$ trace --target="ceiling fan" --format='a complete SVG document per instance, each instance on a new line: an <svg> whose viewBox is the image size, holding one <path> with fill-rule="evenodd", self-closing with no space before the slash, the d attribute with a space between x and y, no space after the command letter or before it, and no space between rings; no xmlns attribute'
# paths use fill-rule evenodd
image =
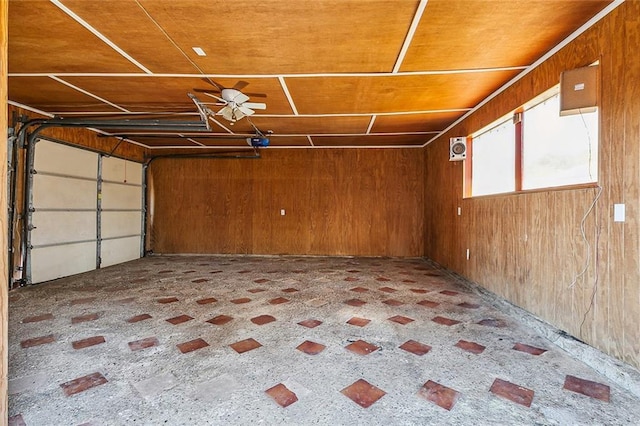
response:
<svg viewBox="0 0 640 426"><path fill-rule="evenodd" d="M217 100L214 105L223 107L214 115L221 115L232 124L245 117L253 115L256 112L253 110L262 110L266 109L266 103L249 102L250 96L257 97L266 97L266 94L246 93L240 91L249 84L244 81L239 81L231 88L226 88L207 78L202 80L214 86L215 90L209 89L194 89L195 91L200 92Z"/></svg>

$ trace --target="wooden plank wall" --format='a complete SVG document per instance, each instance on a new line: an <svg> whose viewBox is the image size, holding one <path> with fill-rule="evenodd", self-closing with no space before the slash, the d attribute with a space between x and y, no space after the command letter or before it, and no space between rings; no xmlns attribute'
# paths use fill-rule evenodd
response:
<svg viewBox="0 0 640 426"><path fill-rule="evenodd" d="M150 220L150 247L157 253L224 253L388 256L421 256L423 252L423 152L418 149L312 149L288 150L266 149L259 160L197 159L155 159L149 169L151 193ZM280 215L280 209L285 209L285 216Z"/></svg>
<svg viewBox="0 0 640 426"><path fill-rule="evenodd" d="M584 341L636 367L640 367L640 230L638 218L640 211L640 56L636 53L640 42L640 2L626 2L510 88L498 96L425 149L425 255L481 285ZM600 59L601 86L600 101L599 183L603 191L585 224L588 246L580 233L580 222L599 191L598 187L590 188L463 199L462 184L463 172L461 163L448 163L448 137L468 135L514 109L558 82L561 71L587 65ZM613 203L626 203L626 223L613 222ZM588 260L587 272L570 286ZM462 207L462 216L456 216L456 207ZM466 259L466 248L470 249L470 260Z"/></svg>
<svg viewBox="0 0 640 426"><path fill-rule="evenodd" d="M7 390L8 378L8 260L7 255L8 251L7 232L8 227L7 220L7 166L0 167L0 229L3 229L0 233L0 264L0 425L6 424L8 415L8 394ZM0 3L0 130L2 134L0 138L2 149L0 149L0 164L7 165L7 103L8 99L7 80L8 69L7 65L8 39L8 2L4 1Z"/></svg>

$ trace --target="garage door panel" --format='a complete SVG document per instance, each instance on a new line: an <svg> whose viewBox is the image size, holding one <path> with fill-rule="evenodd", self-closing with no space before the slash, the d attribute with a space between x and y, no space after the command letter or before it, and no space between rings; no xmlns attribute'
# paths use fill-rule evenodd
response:
<svg viewBox="0 0 640 426"><path fill-rule="evenodd" d="M108 238L132 235L139 235L141 232L141 220L140 211L126 212L118 212L102 211L102 225L101 234L102 238Z"/></svg>
<svg viewBox="0 0 640 426"><path fill-rule="evenodd" d="M104 182L102 186L102 209L132 209L141 210L142 199L141 194L141 186L136 186L108 183Z"/></svg>
<svg viewBox="0 0 640 426"><path fill-rule="evenodd" d="M98 154L88 151L44 140L39 140L36 144L34 167L37 172L45 172L62 174L96 179L97 174Z"/></svg>
<svg viewBox="0 0 640 426"><path fill-rule="evenodd" d="M141 241L139 236L126 238L109 240L102 241L102 253L101 258L103 267L112 265L140 258L140 247Z"/></svg>
<svg viewBox="0 0 640 426"><path fill-rule="evenodd" d="M96 209L97 189L97 183L94 181L83 180L53 176L41 175L35 174L33 181L33 204L36 209Z"/></svg>
<svg viewBox="0 0 640 426"><path fill-rule="evenodd" d="M33 208L30 224L35 227L30 232L30 247L27 276L31 283L37 283L92 270L105 266L140 258L142 236L142 189L143 177L141 164L110 157L104 157L84 149L44 140L40 140L35 146L34 164L29 167L36 171L32 176L31 196ZM102 194L98 198L98 185L100 180ZM98 244L98 234L102 240Z"/></svg>
<svg viewBox="0 0 640 426"><path fill-rule="evenodd" d="M102 173L103 180L108 181L120 182L141 185L142 183L142 165L138 163L133 162L111 157L107 158L103 158Z"/></svg>
<svg viewBox="0 0 640 426"><path fill-rule="evenodd" d="M69 245L39 248L34 248L31 252L31 262L32 282L37 283L89 271L95 269L96 265L96 245L92 241L91 243L69 244ZM64 250L60 249L64 246Z"/></svg>
<svg viewBox="0 0 640 426"><path fill-rule="evenodd" d="M49 244L64 243L91 240L96 240L96 230L97 220L95 211L84 212L77 212L49 211L43 212L35 211L33 215L32 223L36 228L32 231L31 240L34 246Z"/></svg>

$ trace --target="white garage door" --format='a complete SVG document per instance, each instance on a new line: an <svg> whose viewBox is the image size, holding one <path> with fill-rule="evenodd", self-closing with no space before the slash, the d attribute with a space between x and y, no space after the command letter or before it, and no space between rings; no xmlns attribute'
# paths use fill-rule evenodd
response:
<svg viewBox="0 0 640 426"><path fill-rule="evenodd" d="M108 157L82 149L44 140L36 142L33 169L32 204L33 208L30 259L30 282L37 283L75 274L141 257L142 231L142 165L124 160Z"/></svg>

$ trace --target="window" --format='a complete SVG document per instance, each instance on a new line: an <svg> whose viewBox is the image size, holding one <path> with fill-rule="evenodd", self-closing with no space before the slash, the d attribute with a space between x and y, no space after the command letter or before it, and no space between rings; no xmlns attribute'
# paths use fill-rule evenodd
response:
<svg viewBox="0 0 640 426"><path fill-rule="evenodd" d="M515 128L511 119L505 121L473 138L473 147L472 154L473 168L472 195L481 195L511 192L515 191L515 146L513 142L515 137Z"/></svg>
<svg viewBox="0 0 640 426"><path fill-rule="evenodd" d="M498 120L472 136L470 154L466 161L465 196L477 196L583 184L597 182L598 154L598 111L578 113L574 115L560 116L559 95L559 87L556 86L523 106L517 120L511 115Z"/></svg>
<svg viewBox="0 0 640 426"><path fill-rule="evenodd" d="M523 126L522 181L522 189L531 189L587 183L597 181L597 157L598 112L591 112L559 117L559 94L555 94L541 103L525 111Z"/></svg>

